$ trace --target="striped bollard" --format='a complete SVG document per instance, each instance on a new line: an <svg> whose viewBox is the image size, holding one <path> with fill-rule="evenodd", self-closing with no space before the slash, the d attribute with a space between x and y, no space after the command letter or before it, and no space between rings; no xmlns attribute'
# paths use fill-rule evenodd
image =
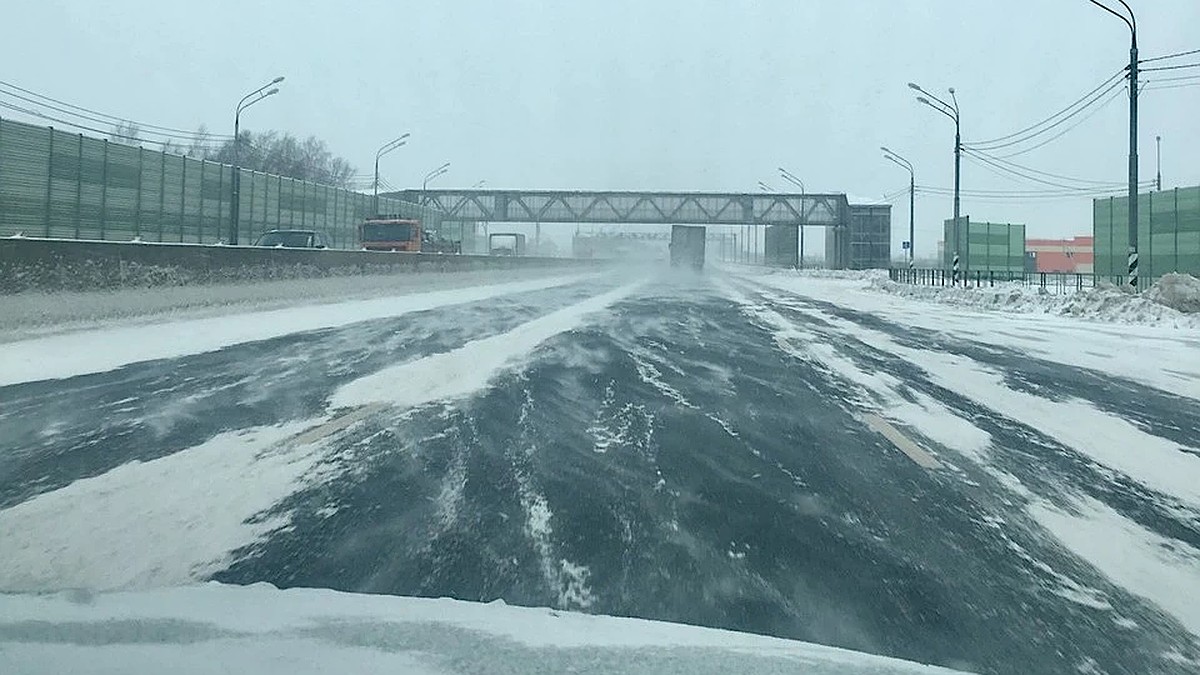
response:
<svg viewBox="0 0 1200 675"><path fill-rule="evenodd" d="M959 255L955 253L952 264L952 285L957 285L959 277L960 264L960 260Z"/></svg>
<svg viewBox="0 0 1200 675"><path fill-rule="evenodd" d="M1138 287L1138 255L1137 251L1131 249L1128 256L1128 265L1129 285L1135 292Z"/></svg>

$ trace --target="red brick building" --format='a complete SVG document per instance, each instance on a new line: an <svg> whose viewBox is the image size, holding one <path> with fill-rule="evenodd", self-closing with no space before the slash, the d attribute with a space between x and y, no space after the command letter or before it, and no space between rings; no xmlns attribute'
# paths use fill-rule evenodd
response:
<svg viewBox="0 0 1200 675"><path fill-rule="evenodd" d="M1034 258L1036 272L1092 273L1094 268L1094 236L1078 236L1068 239L1026 239L1026 254Z"/></svg>

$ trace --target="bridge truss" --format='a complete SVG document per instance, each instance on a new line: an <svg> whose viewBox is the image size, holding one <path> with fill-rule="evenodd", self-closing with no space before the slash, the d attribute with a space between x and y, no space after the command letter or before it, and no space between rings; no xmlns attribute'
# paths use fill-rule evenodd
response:
<svg viewBox="0 0 1200 675"><path fill-rule="evenodd" d="M774 224L838 227L848 225L850 209L845 194L651 192L437 189L424 190L407 190L381 195L423 205L441 211L445 221L548 223L599 223L719 225Z"/></svg>

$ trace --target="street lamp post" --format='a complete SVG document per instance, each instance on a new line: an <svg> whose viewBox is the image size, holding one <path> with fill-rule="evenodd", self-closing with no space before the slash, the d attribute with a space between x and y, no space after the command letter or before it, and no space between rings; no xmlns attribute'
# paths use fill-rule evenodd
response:
<svg viewBox="0 0 1200 675"><path fill-rule="evenodd" d="M1161 154L1161 143L1162 139L1161 135L1156 135L1156 191L1161 191L1162 189Z"/></svg>
<svg viewBox="0 0 1200 675"><path fill-rule="evenodd" d="M806 188L802 180L801 180L783 167L779 167L781 177L787 181L799 187L801 191L801 221L799 225L799 267L803 268L805 245L804 240L805 230L804 226L806 218L806 211L803 197L806 192Z"/></svg>
<svg viewBox="0 0 1200 675"><path fill-rule="evenodd" d="M427 204L427 197L426 193L428 183L433 180L448 172L450 166L450 162L447 162L437 168L427 173L424 177L422 185L422 205Z"/></svg>
<svg viewBox="0 0 1200 675"><path fill-rule="evenodd" d="M925 90L918 85L910 82L908 87L919 92L924 96L918 96L917 101L950 118L955 123L955 142L954 153L955 159L953 208L954 250L952 280L955 285L958 281L961 251L960 246L960 202L961 170L961 134L960 115L954 88L948 88L953 104L950 104Z"/></svg>
<svg viewBox="0 0 1200 675"><path fill-rule="evenodd" d="M1122 20L1129 28L1131 38L1129 72L1129 173L1128 196L1128 271L1130 287L1136 292L1138 285L1138 56L1136 16L1126 0L1117 0L1128 13L1128 17L1103 4L1097 0L1088 0L1093 4Z"/></svg>
<svg viewBox="0 0 1200 675"><path fill-rule="evenodd" d="M909 246L908 265L910 270L915 269L915 245L914 241L915 233L914 217L915 205L915 175L913 167L909 161L893 151L885 147L880 146L885 158L907 170L910 176L909 197L909 213L910 217L909 230Z"/></svg>
<svg viewBox="0 0 1200 675"><path fill-rule="evenodd" d="M381 146L377 152L375 159L374 166L373 197L373 207L374 215L379 215L378 200L379 176L379 163L381 157L405 145L411 133L404 133L403 135Z"/></svg>
<svg viewBox="0 0 1200 675"><path fill-rule="evenodd" d="M243 110L260 101L279 92L278 87L272 87L284 81L284 76L278 76L268 83L249 93L240 100L235 110L235 130L233 142L233 173L231 183L231 196L229 242L232 245L238 245L240 208L240 115Z"/></svg>

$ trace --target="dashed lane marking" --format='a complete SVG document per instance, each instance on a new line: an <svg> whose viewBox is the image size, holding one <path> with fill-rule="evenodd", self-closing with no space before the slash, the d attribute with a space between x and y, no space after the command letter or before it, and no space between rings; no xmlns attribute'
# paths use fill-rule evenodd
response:
<svg viewBox="0 0 1200 675"><path fill-rule="evenodd" d="M917 465L930 470L941 468L940 462L924 449L893 426L890 422L875 414L866 414L861 417L869 427L889 440Z"/></svg>

